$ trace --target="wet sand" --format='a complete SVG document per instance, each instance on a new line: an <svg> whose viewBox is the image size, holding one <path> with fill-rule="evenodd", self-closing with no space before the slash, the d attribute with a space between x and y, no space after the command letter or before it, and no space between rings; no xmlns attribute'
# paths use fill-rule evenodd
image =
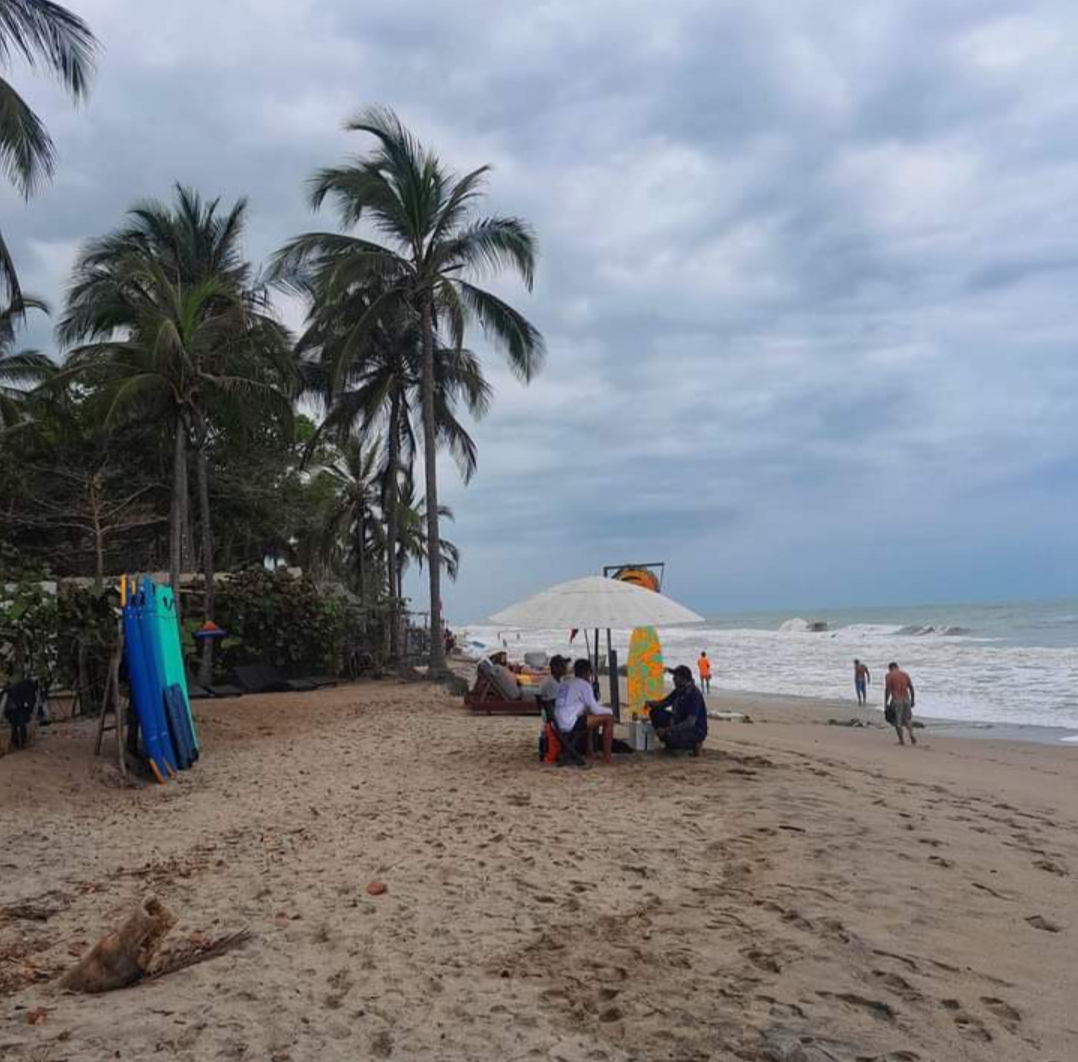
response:
<svg viewBox="0 0 1078 1062"><path fill-rule="evenodd" d="M585 771L544 766L535 761L536 719L470 718L439 687L369 682L316 693L197 703L206 754L196 769L166 788L118 788L107 760L92 761L90 725L56 725L35 749L0 759L0 1055L9 1059L334 1059L754 1059L786 1062L1070 1061L1077 1042L1075 936L1078 929L1078 748L921 734L918 748L897 748L892 731L826 725L829 706L723 693L712 707L747 712L755 722L715 722L703 757L633 756ZM180 917L173 940L249 927L254 938L239 950L156 981L91 999L58 994L47 981L151 890ZM372 879L388 886L381 897L365 893Z"/></svg>

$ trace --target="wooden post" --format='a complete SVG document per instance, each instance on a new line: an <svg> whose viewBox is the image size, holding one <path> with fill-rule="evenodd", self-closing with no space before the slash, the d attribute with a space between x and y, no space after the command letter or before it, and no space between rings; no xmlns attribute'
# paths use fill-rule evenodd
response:
<svg viewBox="0 0 1078 1062"><path fill-rule="evenodd" d="M124 707L120 691L119 671L122 658L124 641L123 637L122 622L117 622L117 645L110 662L96 735L95 755L101 755L105 731L116 731L117 762L120 774L126 778L126 769L124 727ZM106 717L111 706L114 717L114 723L106 726Z"/></svg>

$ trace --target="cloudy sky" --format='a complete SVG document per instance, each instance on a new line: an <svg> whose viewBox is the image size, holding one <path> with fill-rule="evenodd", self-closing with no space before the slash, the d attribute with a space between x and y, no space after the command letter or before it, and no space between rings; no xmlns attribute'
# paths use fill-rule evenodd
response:
<svg viewBox="0 0 1078 1062"><path fill-rule="evenodd" d="M174 180L226 198L251 197L250 255L261 261L289 235L322 225L304 207L303 179L365 145L340 122L364 104L387 103L456 169L493 162L489 208L530 218L541 237L542 259L534 294L498 283L545 333L550 355L541 377L525 389L488 353L496 407L477 428L480 472L466 489L447 466L442 491L458 516L449 533L465 554L460 583L444 593L450 621L474 620L554 580L597 571L605 563L666 559L669 592L702 611L1078 595L1078 357L1078 15L1071 0L880 0L866 5L834 0L722 0L368 3L361 0L71 0L106 47L92 101L76 113L55 88L16 70L17 81L46 118L62 156L55 184L28 205L0 189L0 219L28 289L57 302L78 242L113 226L136 197L167 196Z"/></svg>

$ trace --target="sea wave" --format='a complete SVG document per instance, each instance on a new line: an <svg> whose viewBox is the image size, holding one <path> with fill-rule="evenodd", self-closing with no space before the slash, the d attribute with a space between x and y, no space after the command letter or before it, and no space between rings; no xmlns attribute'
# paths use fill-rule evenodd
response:
<svg viewBox="0 0 1078 1062"><path fill-rule="evenodd" d="M967 635L971 633L970 629L956 625L934 624L911 624L898 629L895 633L901 636L913 636L917 637L928 636L953 637Z"/></svg>
<svg viewBox="0 0 1078 1062"><path fill-rule="evenodd" d="M745 691L853 699L853 660L856 656L871 668L870 700L879 706L887 663L895 659L912 675L917 689L918 714L941 718L1078 727L1078 654L1070 647L1015 646L955 633L954 624L850 624L825 633L811 632L805 619L803 627L783 624L784 629L724 628L706 624L660 631L666 665L694 664L701 650L707 650L718 686ZM473 626L461 637L470 654L479 655L491 647L506 647L514 660L533 649L573 656L585 655L582 637L569 645L566 630L511 631L489 626ZM622 663L625 659L630 631L613 631L613 643ZM916 636L910 629L934 628ZM605 635L600 642L601 652L606 653Z"/></svg>

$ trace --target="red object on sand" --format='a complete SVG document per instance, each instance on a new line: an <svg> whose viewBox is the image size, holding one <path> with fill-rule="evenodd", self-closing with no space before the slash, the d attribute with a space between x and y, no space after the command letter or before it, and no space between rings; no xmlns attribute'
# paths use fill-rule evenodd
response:
<svg viewBox="0 0 1078 1062"><path fill-rule="evenodd" d="M366 891L369 895L376 896L384 894L388 889L384 883L376 881L372 881L366 885Z"/></svg>

